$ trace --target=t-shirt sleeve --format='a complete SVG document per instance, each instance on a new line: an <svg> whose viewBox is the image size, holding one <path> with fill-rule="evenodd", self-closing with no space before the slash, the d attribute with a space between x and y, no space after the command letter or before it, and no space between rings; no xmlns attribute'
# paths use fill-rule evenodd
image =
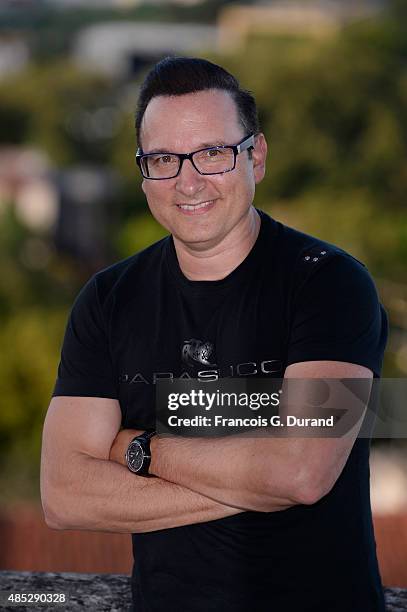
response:
<svg viewBox="0 0 407 612"><path fill-rule="evenodd" d="M376 378L380 376L388 331L387 315L379 301L375 285L367 269L359 262L347 254L337 254L328 261L314 268L297 295L294 306L289 342L287 364L317 360L330 360L354 363L369 368Z"/></svg>
<svg viewBox="0 0 407 612"><path fill-rule="evenodd" d="M83 288L74 302L68 321L63 342L56 384L52 396L77 396L118 398L112 364L106 327L99 301L95 276Z"/></svg>

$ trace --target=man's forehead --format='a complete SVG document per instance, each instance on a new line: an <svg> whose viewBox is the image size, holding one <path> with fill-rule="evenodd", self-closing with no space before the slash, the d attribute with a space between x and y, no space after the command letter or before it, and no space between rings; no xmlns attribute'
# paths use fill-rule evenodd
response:
<svg viewBox="0 0 407 612"><path fill-rule="evenodd" d="M239 137L242 130L235 101L227 91L219 90L206 90L199 92L174 96L156 96L149 103L144 114L141 126L141 134L144 148L148 144L149 148L164 146L167 142L182 141L186 138L194 142L196 146L208 146L214 144L219 144L223 140Z"/></svg>

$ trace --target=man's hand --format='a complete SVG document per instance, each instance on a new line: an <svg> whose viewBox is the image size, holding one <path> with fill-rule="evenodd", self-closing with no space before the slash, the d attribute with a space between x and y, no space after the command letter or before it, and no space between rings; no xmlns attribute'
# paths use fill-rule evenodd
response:
<svg viewBox="0 0 407 612"><path fill-rule="evenodd" d="M127 429L123 429L118 432L115 438L111 447L109 455L109 460L117 462L126 467L127 467L126 459L125 455L128 447L130 443L133 438L140 435L145 432L143 430Z"/></svg>

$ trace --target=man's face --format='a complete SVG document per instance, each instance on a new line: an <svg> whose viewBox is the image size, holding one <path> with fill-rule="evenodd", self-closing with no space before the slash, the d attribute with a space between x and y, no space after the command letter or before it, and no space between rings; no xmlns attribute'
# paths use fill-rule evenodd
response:
<svg viewBox="0 0 407 612"><path fill-rule="evenodd" d="M263 179L266 150L266 145L263 134L255 138L255 147L251 160L247 150L237 155L235 170L217 175L200 175L188 159L184 161L180 174L174 178L162 180L143 179L142 187L153 215L175 238L191 248L204 250L221 243L247 215L253 200L256 183ZM220 90L210 90L178 96L158 96L152 99L146 108L141 127L141 143L144 154L154 151L177 153L189 153L205 147L237 144L247 135L239 121L236 105L228 92ZM185 205L196 206L201 204L205 206L189 210L181 207Z"/></svg>

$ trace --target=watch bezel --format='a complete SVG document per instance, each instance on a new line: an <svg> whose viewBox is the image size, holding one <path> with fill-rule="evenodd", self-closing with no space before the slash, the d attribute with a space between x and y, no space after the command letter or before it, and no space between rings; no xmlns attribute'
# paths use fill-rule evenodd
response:
<svg viewBox="0 0 407 612"><path fill-rule="evenodd" d="M126 454L126 458L127 468L134 473L138 473L142 469L146 455L143 446L138 439L133 439L130 443L127 449ZM130 455L131 451L136 449L138 447L142 453L142 457L140 461L139 467L136 469L133 464Z"/></svg>

